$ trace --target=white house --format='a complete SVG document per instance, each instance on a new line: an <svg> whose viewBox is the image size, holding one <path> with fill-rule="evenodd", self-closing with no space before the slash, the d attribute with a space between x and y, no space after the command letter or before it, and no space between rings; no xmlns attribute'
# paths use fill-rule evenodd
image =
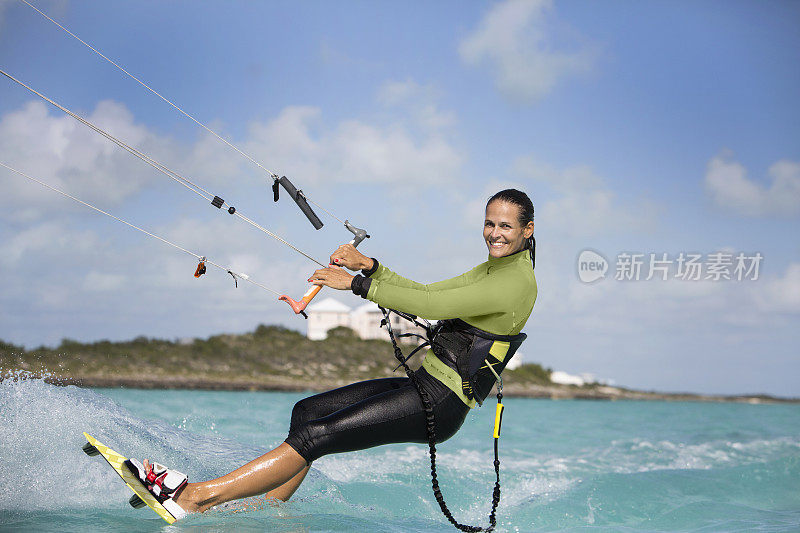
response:
<svg viewBox="0 0 800 533"><path fill-rule="evenodd" d="M593 374L589 373L582 373L579 375L573 375L563 371L553 371L551 374L551 381L558 384L583 386L584 385L594 383L599 383L603 385L613 385L615 381L611 380L599 379Z"/></svg>
<svg viewBox="0 0 800 533"><path fill-rule="evenodd" d="M307 326L308 324L307 337L312 340L320 340L326 338L328 330L341 326L352 328L361 339L389 339L387 329L379 327L383 316L376 303L368 302L352 310L347 306L332 298L326 299L311 305L306 310L308 317ZM402 318L393 314L390 319L393 330L396 334L409 332L421 334L425 331ZM417 342L417 338L413 337L406 342Z"/></svg>
<svg viewBox="0 0 800 533"><path fill-rule="evenodd" d="M380 325L383 315L376 304L371 302L367 302L353 310L350 316L350 326L358 335L361 339L387 339L388 335L385 328L381 328ZM391 316L391 324L394 329L397 323L398 328L399 326L398 320L403 320L396 316Z"/></svg>
<svg viewBox="0 0 800 533"><path fill-rule="evenodd" d="M345 326L350 327L350 308L344 304L332 298L326 298L307 307L306 311L308 316L307 327L307 337L312 340L317 340L326 339L328 330L339 326Z"/></svg>
<svg viewBox="0 0 800 533"><path fill-rule="evenodd" d="M584 379L580 376L568 374L567 372L561 371L553 371L550 377L551 381L558 384L582 386L586 383Z"/></svg>

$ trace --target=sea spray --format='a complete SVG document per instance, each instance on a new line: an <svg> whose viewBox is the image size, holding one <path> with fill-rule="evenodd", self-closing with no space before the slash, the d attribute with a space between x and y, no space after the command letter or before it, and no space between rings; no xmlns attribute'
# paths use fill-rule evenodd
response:
<svg viewBox="0 0 800 533"><path fill-rule="evenodd" d="M24 371L6 375L0 386L0 468L3 474L0 484L0 509L51 509L95 506L108 507L127 498L127 490L108 466L99 461L90 461L81 450L84 430L119 452L132 456L154 458L168 464L180 464L195 478L207 477L222 463L234 464L241 447L221 438L199 437L158 420L138 417L108 397L91 390L70 386L56 386ZM158 402L164 391L151 391L150 401Z"/></svg>

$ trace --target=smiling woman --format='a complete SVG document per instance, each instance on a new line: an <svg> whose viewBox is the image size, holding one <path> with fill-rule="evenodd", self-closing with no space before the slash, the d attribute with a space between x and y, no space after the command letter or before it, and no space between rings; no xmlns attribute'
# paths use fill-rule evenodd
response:
<svg viewBox="0 0 800 533"><path fill-rule="evenodd" d="M426 285L401 277L373 258L365 257L351 244L341 245L329 258L333 266L317 270L309 280L314 284L351 291L384 307L440 321L429 333L429 349L420 368L414 372L405 365L409 378L377 379L356 383L304 399L294 405L288 438L276 448L228 474L207 482L178 484L167 494L151 480L173 472L158 465L136 463L140 479L164 500L184 512L200 512L224 502L266 493L267 497L288 500L302 482L314 460L329 454L360 450L390 443L428 443L431 451L432 483L435 496L449 522L463 531L481 531L485 529L458 523L446 507L435 476L435 445L452 437L461 427L470 409L483 402L526 336L520 332L530 316L538 292L533 269L533 204L524 192L508 189L491 196L486 206L483 234L489 253L488 261L455 278ZM496 507L499 502L499 460L494 460L497 477L488 531L494 528ZM495 432L495 448L499 434L499 418ZM343 269L362 272L353 277Z"/></svg>

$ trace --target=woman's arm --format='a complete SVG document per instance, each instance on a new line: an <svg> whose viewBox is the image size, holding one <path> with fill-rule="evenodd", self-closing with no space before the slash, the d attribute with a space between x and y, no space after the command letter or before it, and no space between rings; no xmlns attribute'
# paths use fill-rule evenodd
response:
<svg viewBox="0 0 800 533"><path fill-rule="evenodd" d="M406 287L377 280L372 283L366 298L382 306L399 310L429 319L443 319L474 316L481 316L494 313L502 313L515 306L519 298L524 296L526 291L520 289L514 281L513 277L503 276L490 276L476 282L454 287L441 287L433 289L432 286ZM468 273L453 279L468 280Z"/></svg>
<svg viewBox="0 0 800 533"><path fill-rule="evenodd" d="M373 280L377 280L383 283L420 290L439 290L463 286L469 283L470 276L475 269L456 277L426 285L400 276L375 260L364 255L352 245L346 244L338 247L330 257L330 263L355 271L360 269L363 274Z"/></svg>
<svg viewBox="0 0 800 533"><path fill-rule="evenodd" d="M403 277L392 271L383 265L379 263L377 270L369 276L373 280L391 285L424 291L433 291L461 287L467 285L475 269L469 271L458 276L445 280L428 284L423 284Z"/></svg>

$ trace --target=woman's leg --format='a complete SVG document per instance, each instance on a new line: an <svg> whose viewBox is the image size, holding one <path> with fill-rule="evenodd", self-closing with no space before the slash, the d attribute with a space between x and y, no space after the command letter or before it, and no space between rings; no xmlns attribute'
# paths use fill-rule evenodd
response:
<svg viewBox="0 0 800 533"><path fill-rule="evenodd" d="M210 481L188 484L174 500L180 507L189 512L204 511L213 506L232 500L263 494L276 489L308 468L306 460L287 444L282 442L278 447L224 476Z"/></svg>
<svg viewBox="0 0 800 533"><path fill-rule="evenodd" d="M408 378L400 377L396 378L383 378L361 381L308 397L297 402L292 411L290 429L310 421L327 416L341 409L375 395L407 386L409 382Z"/></svg>
<svg viewBox="0 0 800 533"><path fill-rule="evenodd" d="M283 502L288 501L303 481L310 470L310 465L308 465L287 482L272 490L268 491L265 495L265 499L275 499Z"/></svg>
<svg viewBox="0 0 800 533"><path fill-rule="evenodd" d="M294 406L291 417L290 431L312 420L327 416L342 408L377 394L402 387L407 384L408 378L383 378L359 382L315 395L299 401ZM286 501L292 496L304 479L309 470L310 465L284 484L266 493L264 497Z"/></svg>
<svg viewBox="0 0 800 533"><path fill-rule="evenodd" d="M226 501L267 493L290 496L303 480L312 461L326 454L364 449L383 444L402 442L428 442L425 427L425 413L415 386L401 378L358 383L319 395L337 405L341 404L332 393L340 391L339 397L357 397L359 392L383 390L320 418L303 422L299 427L295 426L286 441L273 450L226 475L211 481L189 484L176 497L176 503L188 511L202 511ZM469 408L441 384L430 379L424 372L419 372L420 377L437 389L433 396L438 442L446 440L456 432L463 422Z"/></svg>
<svg viewBox="0 0 800 533"><path fill-rule="evenodd" d="M376 394L342 408L327 416L308 421L292 428L286 442L310 463L318 458L329 454L360 450L384 444L405 442L418 443L427 443L426 414L416 387L405 378L402 386ZM419 383L427 390L433 406L437 442L442 442L454 434L462 424L469 409L457 396L444 385L430 377L422 370L417 373Z"/></svg>
<svg viewBox="0 0 800 533"><path fill-rule="evenodd" d="M178 495L174 501L186 511L203 511L213 506L230 500L263 494L268 498L276 498L284 501L288 500L301 484L309 470L310 466L291 446L284 443L275 449L232 472L217 479L204 482L188 484ZM405 384L408 378L384 378L356 383L307 398L298 402L293 409L291 427L304 424L310 420L328 415L346 406L382 392L399 388Z"/></svg>

